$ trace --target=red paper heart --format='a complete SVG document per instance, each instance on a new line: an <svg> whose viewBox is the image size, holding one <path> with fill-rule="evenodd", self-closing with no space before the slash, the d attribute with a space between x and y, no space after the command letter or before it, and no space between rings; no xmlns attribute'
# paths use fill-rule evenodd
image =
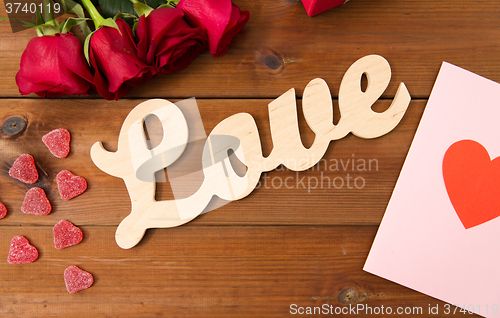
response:
<svg viewBox="0 0 500 318"><path fill-rule="evenodd" d="M466 229L482 224L500 216L500 156L491 161L487 151L480 143L470 140L463 140L455 143L449 147L445 154L443 162L443 176L447 191L452 204L459 218Z"/></svg>
<svg viewBox="0 0 500 318"><path fill-rule="evenodd" d="M43 189L36 187L32 187L34 188L29 189L26 194L22 204L21 209L23 213L37 215L41 216L42 215L46 215L50 213L52 209L52 207Z"/></svg>
<svg viewBox="0 0 500 318"><path fill-rule="evenodd" d="M16 159L12 166L9 170L9 174L10 176L28 184L34 184L38 179L38 173L35 164L34 159L31 155L27 154L23 154Z"/></svg>
<svg viewBox="0 0 500 318"><path fill-rule="evenodd" d="M69 131L63 128L59 128L52 131L46 134L42 137L42 141L53 155L58 158L65 158L68 154L70 150L70 135Z"/></svg>
<svg viewBox="0 0 500 318"><path fill-rule="evenodd" d="M31 263L35 261L38 257L38 250L34 246L30 245L29 241L25 237L21 236L17 236L12 239L8 255L8 260L7 258L8 263L13 264L18 264Z"/></svg>
<svg viewBox="0 0 500 318"><path fill-rule="evenodd" d="M53 231L54 241L54 245L56 249L60 249L71 246L75 245L81 242L83 235L82 231L77 227L68 221L64 220L61 220L54 226Z"/></svg>
<svg viewBox="0 0 500 318"><path fill-rule="evenodd" d="M71 266L66 268L64 272L64 277L66 288L69 293L75 293L79 291L90 287L93 283L93 278L92 274L81 269L76 266Z"/></svg>
<svg viewBox="0 0 500 318"><path fill-rule="evenodd" d="M67 170L63 170L57 174L56 179L57 184L61 198L65 200L68 200L77 196L84 192L87 188L87 184L86 180L82 177L76 176Z"/></svg>

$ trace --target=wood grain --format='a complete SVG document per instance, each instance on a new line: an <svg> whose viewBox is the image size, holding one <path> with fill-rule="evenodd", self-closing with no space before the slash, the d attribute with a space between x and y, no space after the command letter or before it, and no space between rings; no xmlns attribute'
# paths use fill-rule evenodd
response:
<svg viewBox="0 0 500 318"><path fill-rule="evenodd" d="M297 111L298 106L293 88L268 104L269 123L273 148L269 156L263 157L259 132L253 117L247 113L234 114L220 122L205 139L201 153L203 181L196 191L181 200L176 190L175 178L169 178L176 200L155 200L156 186L155 172L166 168L170 176L172 171L168 168L181 157L189 141L189 122L181 109L165 99L152 99L141 103L131 110L122 125L118 139L117 152L107 151L100 141L93 144L90 153L93 163L103 172L123 180L130 196L131 212L120 224L116 233L116 243L123 248L131 248L139 242L148 228L169 228L182 225L194 219L204 211L214 196L226 201L235 201L245 198L259 185L261 174L281 167L298 172L310 169L323 159L325 153L331 142L340 140L350 133L364 139L373 139L387 134L398 125L410 104L410 96L405 86L401 84L391 105L383 112L376 112L371 108L389 84L391 75L389 63L381 56L371 55L361 58L352 65L342 79L338 103L341 116L337 125L333 124L333 104L328 86L323 79L315 79L307 85L302 102L302 107L304 118L315 135L313 144L306 148L301 140ZM307 182L308 189L322 187L327 179L327 186L342 187L361 189L365 186L365 180L360 177L337 178L332 181L322 176L319 180ZM158 146L152 147L145 132L145 118L154 116L161 123ZM235 160L239 158L246 167L246 172L239 176L231 164L229 150L233 151ZM360 84L364 74L368 80L368 87L363 91ZM280 181L279 185L271 182L275 186L291 187L291 183ZM352 159L352 170L356 160ZM185 174L191 178L186 168Z"/></svg>
<svg viewBox="0 0 500 318"><path fill-rule="evenodd" d="M493 1L420 0L416 1L380 0L354 0L310 19L299 0L233 0L243 9L250 10L250 21L232 43L228 53L216 59L205 51L186 69L175 74L155 78L117 102L104 101L96 95L41 100L34 95L20 96L15 81L22 52L35 33L32 29L12 34L8 20L0 23L0 199L10 211L0 222L0 255L7 257L10 238L24 234L41 252L36 263L17 266L0 261L0 317L290 317L290 304L301 306L347 306L422 307L425 317L429 306L440 306L439 317L464 317L464 313L444 314L445 303L362 271L363 265L405 159L442 61L450 62L500 83L500 3ZM323 161L311 169L300 173L279 169L265 174L259 187L249 197L214 210L179 228L148 230L142 242L131 250L121 250L114 241L116 226L130 211L130 201L122 180L105 174L91 163L89 151L93 142L102 141L108 150L115 151L122 122L133 107L148 98L182 99L196 96L206 135L224 118L240 112L248 112L256 119L265 157L273 150L266 104L294 86L300 101L308 81L318 77L326 79L337 108L340 82L348 67L360 57L377 53L389 60L393 75L389 87L375 107L378 112L387 109L400 82L405 83L413 99L400 124L389 134L373 140L363 140L352 135L330 144ZM37 185L45 189L54 207L53 213L43 217L22 214L20 208L27 186L8 176L8 168L21 153L31 153L35 158L41 178ZM89 188L83 195L68 201L60 200L54 177L63 168L88 179ZM81 227L85 236L82 244L63 250L53 249L52 226L61 219L66 219ZM65 159L54 158L41 142L41 137L54 128L68 128L72 135L71 154ZM62 272L71 264L95 274L95 286L73 295L66 293ZM174 199L169 182L157 183L156 200ZM308 148L314 137L299 110L301 139ZM345 183L348 177L365 181L361 190ZM177 167L195 162L200 154L188 151L187 162L179 162ZM6 17L4 0L0 0L0 17ZM361 170L357 164L364 161L373 165ZM395 315L367 315L363 312L356 316L390 317ZM335 107L334 122L338 122L339 112Z"/></svg>
<svg viewBox="0 0 500 318"><path fill-rule="evenodd" d="M25 235L40 252L40 258L32 264L16 265L0 262L2 281L0 288L0 316L5 317L153 317L289 317L291 304L302 306L356 306L360 304L373 307L421 307L425 316L429 306L438 305L443 310L444 303L362 271L363 264L376 231L375 226L297 227L197 227L185 226L166 230L160 229L150 230L138 247L125 251L116 246L114 239L114 228L108 227L82 226L84 240L78 245L60 250L53 248L52 227L3 227L0 231L3 242L0 246L0 255L7 255L8 239L16 235ZM75 294L67 294L62 275L65 267L76 265L92 273L95 279L94 286ZM363 311L354 317L383 317L387 315L368 315Z"/></svg>
<svg viewBox="0 0 500 318"><path fill-rule="evenodd" d="M382 1L364 0L354 0L312 18L308 17L300 1L290 0L258 0L252 1L234 0L237 5L250 11L251 17L244 29L234 40L228 53L216 59L207 52L203 53L186 69L178 73L153 79L149 84L132 90L127 97L148 98L156 97L179 98L275 98L291 87L297 88L297 94L301 96L307 83L315 77L324 78L329 84L333 95L337 96L341 78L350 65L360 57L371 54L379 54L386 58L392 66L393 80L383 97L393 97L399 81L406 84L413 98L423 98L428 97L442 61L450 62L496 81L500 81L500 47L496 44L500 35L500 5L495 1L467 1L445 0L437 2L433 0L408 1L386 0ZM14 79L19 67L20 55L27 43L35 34L32 29L13 34L7 21L0 23L0 58L2 65L0 72L0 97L20 97Z"/></svg>
<svg viewBox="0 0 500 318"><path fill-rule="evenodd" d="M3 106L0 110L0 126L13 117L26 119L26 129L12 137L3 134L0 143L1 172L0 177L1 192L0 201L4 202L11 213L1 222L5 225L28 224L51 224L57 222L61 215L69 215L77 223L91 225L116 225L130 213L130 201L123 181L102 172L90 160L90 148L94 142L103 141L108 150L115 151L121 124L130 110L138 104L141 100L124 100L117 102L98 100L23 100L2 100ZM258 188L247 198L229 204L201 216L193 223L198 224L378 224L382 217L410 145L426 101L412 101L401 122L392 132L380 138L366 140L350 135L341 140L332 142L322 160L315 166L307 171L297 172L281 168L264 174ZM248 112L256 119L263 147L263 155L268 156L273 146L271 140L267 105L271 100L198 100L198 105L207 135L223 119L239 112ZM54 206L53 212L44 218L21 214L20 207L28 186L8 176L8 170L16 158L23 153L29 153L34 156L41 177L35 186L43 187ZM89 187L83 195L68 201L60 200L55 180L56 174L64 168L87 179ZM68 157L63 159L54 158L41 141L41 136L55 128L67 128L72 134L71 151ZM315 136L300 115L299 124L305 146L310 146ZM174 199L169 183L158 183L157 200ZM201 156L194 154L180 159L176 164L181 166L188 160L200 160ZM386 109L391 102L384 100L375 105L381 110ZM334 122L339 118L337 101L334 101Z"/></svg>

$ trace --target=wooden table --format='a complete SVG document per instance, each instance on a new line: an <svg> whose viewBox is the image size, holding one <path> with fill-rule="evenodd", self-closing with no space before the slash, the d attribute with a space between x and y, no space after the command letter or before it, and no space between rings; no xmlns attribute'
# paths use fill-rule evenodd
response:
<svg viewBox="0 0 500 318"><path fill-rule="evenodd" d="M9 215L0 221L0 255L7 257L11 237L24 234L38 249L41 257L32 264L15 266L0 261L0 317L292 317L290 306L345 306L362 304L373 307L422 307L424 316L429 306L445 306L442 302L365 272L362 268L409 148L442 61L447 61L496 81L500 81L500 8L498 1L432 0L355 0L310 19L298 0L252 1L234 0L237 5L250 11L252 18L232 43L227 54L215 59L206 51L186 69L175 74L156 78L117 101L106 101L94 95L84 98L41 99L19 94L15 81L20 55L35 32L30 30L12 34L8 21L0 22L0 127L11 117L23 118L27 127L13 137L0 132L0 200L8 207ZM102 141L109 150L116 150L118 134L123 120L132 108L144 99L161 98L172 100L196 97L207 135L222 119L239 112L248 112L257 119L265 156L272 150L266 104L294 86L299 100L307 83L316 76L325 79L337 104L339 84L347 68L359 58L371 54L380 54L390 62L393 74L391 84L375 107L382 110L390 103L400 82L405 82L412 96L412 102L402 121L391 133L375 140L363 140L351 135L331 144L324 158L330 163L337 161L338 169L322 165L301 173L283 170L265 174L267 182L245 199L228 204L178 228L148 230L142 242L130 250L119 249L114 240L115 227L130 211L131 204L122 180L103 173L91 161L89 151L93 142ZM37 184L45 190L54 207L52 214L41 217L23 214L19 209L28 186L8 176L8 168L22 152L34 155L41 177ZM54 176L64 168L87 179L90 188L82 195L67 202L59 198ZM61 219L66 219L81 227L86 238L79 245L60 251L53 247L52 226ZM42 135L60 126L69 129L72 135L71 154L65 159L54 158L41 142ZM95 282L90 289L69 295L64 287L63 270L70 265L76 265L94 274ZM326 176L347 178L348 174L365 182L361 189L352 186L308 188L307 181ZM376 162L370 169L344 168L340 165L354 159ZM157 199L173 199L168 183L158 184ZM314 137L301 117L304 144L310 145ZM293 186L278 186L288 176L294 180ZM440 310L440 317L461 317L465 314L446 315ZM360 314L351 316L385 316Z"/></svg>

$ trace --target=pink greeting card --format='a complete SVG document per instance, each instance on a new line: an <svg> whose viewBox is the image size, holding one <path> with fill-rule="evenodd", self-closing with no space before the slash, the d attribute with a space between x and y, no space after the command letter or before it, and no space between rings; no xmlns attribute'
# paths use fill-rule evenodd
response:
<svg viewBox="0 0 500 318"><path fill-rule="evenodd" d="M485 317L500 317L500 157L500 136L500 84L494 82L448 63L443 63L392 196L364 267L364 270Z"/></svg>

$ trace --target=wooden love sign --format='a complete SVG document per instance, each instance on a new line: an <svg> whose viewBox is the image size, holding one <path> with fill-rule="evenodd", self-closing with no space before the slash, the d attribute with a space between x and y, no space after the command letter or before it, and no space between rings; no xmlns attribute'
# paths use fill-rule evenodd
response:
<svg viewBox="0 0 500 318"><path fill-rule="evenodd" d="M238 200L250 194L257 185L262 172L273 170L281 164L294 171L303 171L315 165L323 156L330 142L344 137L350 133L362 138L374 138L384 135L396 127L406 112L411 98L404 82L400 84L390 108L380 114L370 109L389 85L391 74L389 63L382 56L370 55L360 59L350 66L342 80L339 92L339 105L341 117L337 125L333 125L333 106L330 92L325 80L316 78L306 86L303 96L303 112L307 123L315 134L314 142L310 148L303 147L299 132L295 92L293 88L268 104L272 139L274 147L269 157L263 157L257 126L253 117L247 113L241 113L230 116L218 124L206 139L202 157L204 180L198 191L191 196L183 199L156 201L154 172L170 165L182 154L188 140L188 128L185 117L179 108L168 100L154 99L140 103L129 113L121 128L116 152L108 152L99 141L91 147L91 158L100 169L109 174L124 179L132 204L132 211L118 226L115 238L120 248L130 248L140 242L147 228L165 228L178 226L193 220L202 212L214 195L229 201ZM151 114L157 115L163 126L163 139L155 149L148 149L143 123L145 118ZM233 150L238 159L248 168L246 174L241 177L234 172L228 157L228 149ZM367 76L368 84L364 93L361 88L361 79L363 74Z"/></svg>

